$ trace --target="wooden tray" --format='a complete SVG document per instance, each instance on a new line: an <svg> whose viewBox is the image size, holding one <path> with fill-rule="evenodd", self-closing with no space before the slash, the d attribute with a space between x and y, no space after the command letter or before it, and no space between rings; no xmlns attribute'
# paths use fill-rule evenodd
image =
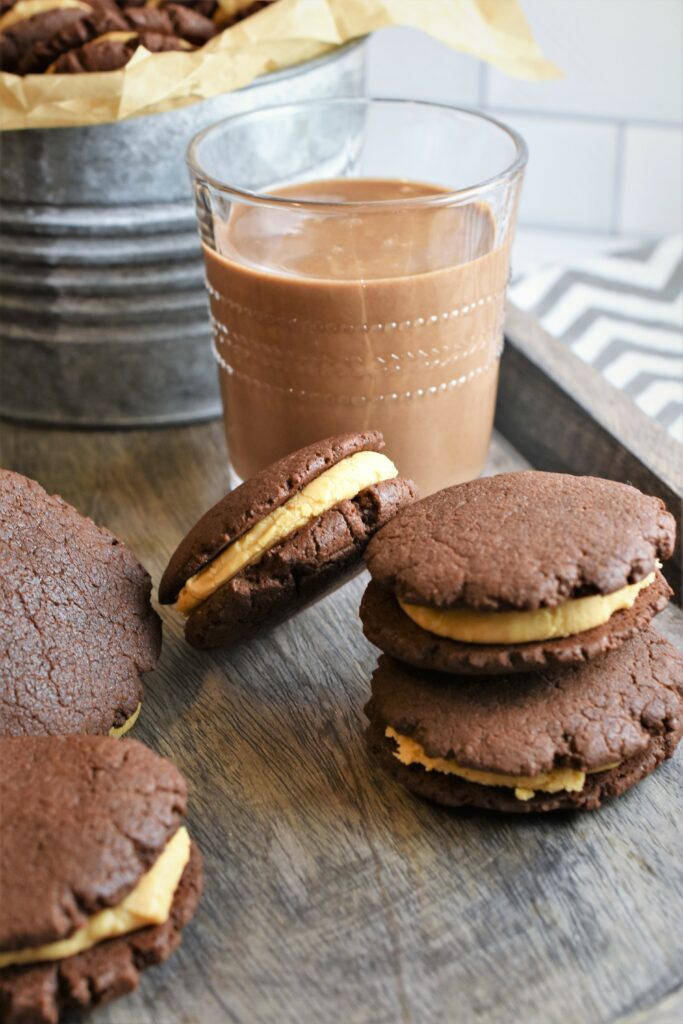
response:
<svg viewBox="0 0 683 1024"><path fill-rule="evenodd" d="M191 782L190 829L206 856L206 887L203 901L178 953L164 968L147 971L139 991L94 1015L99 1024L319 1024L462 1024L570 1024L679 1022L683 1017L683 872L681 861L683 758L680 754L634 791L597 813L510 818L476 813L460 816L416 800L389 781L366 759L363 710L376 653L362 636L356 610L365 581L362 576L291 623L234 653L197 654L182 642L179 618L164 610L164 647L159 670L147 678L144 709L134 735L175 760ZM29 475L126 539L156 581L182 533L228 486L221 426L213 424L163 430L109 433L4 427L3 464ZM512 309L502 373L500 407L489 472L536 466L616 476L665 495L676 510L670 445L620 397L525 317ZM681 614L673 605L656 622L665 633L681 642Z"/></svg>

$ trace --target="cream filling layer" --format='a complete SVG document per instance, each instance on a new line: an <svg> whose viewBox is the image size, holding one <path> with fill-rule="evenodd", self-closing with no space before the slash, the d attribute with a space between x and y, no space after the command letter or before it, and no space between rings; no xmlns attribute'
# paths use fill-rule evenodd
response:
<svg viewBox="0 0 683 1024"><path fill-rule="evenodd" d="M188 614L244 568L256 562L270 549L342 501L354 498L369 486L396 477L398 472L394 464L383 454L371 451L362 451L347 457L318 476L280 507L273 510L242 536L227 547L207 565L185 583L175 603L175 608L184 614Z"/></svg>
<svg viewBox="0 0 683 1024"><path fill-rule="evenodd" d="M136 723L140 713L142 705L139 702L136 709L133 713L120 727L112 727L109 731L109 736L116 738L120 738L133 728Z"/></svg>
<svg viewBox="0 0 683 1024"><path fill-rule="evenodd" d="M6 31L14 25L31 17L54 10L67 9L80 9L88 13L92 10L91 6L81 0L19 0L16 4L0 17L0 31Z"/></svg>
<svg viewBox="0 0 683 1024"><path fill-rule="evenodd" d="M13 965L61 960L84 951L103 941L124 935L148 926L163 924L169 919L175 893L190 856L190 839L186 828L182 825L169 841L152 867L142 876L133 890L115 907L105 909L95 914L68 938L41 946L0 953L0 969Z"/></svg>
<svg viewBox="0 0 683 1024"><path fill-rule="evenodd" d="M563 791L572 792L580 792L585 785L586 775L608 770L617 766L619 762L606 765L587 773L583 771L569 768L557 768L550 771L531 776L513 776L474 769L461 766L455 760L429 756L415 740L398 733L389 725L384 734L398 744L393 756L405 765L418 764L427 770L454 775L471 782L486 786L513 788L517 799L524 801L532 799L537 791L552 793Z"/></svg>
<svg viewBox="0 0 683 1024"><path fill-rule="evenodd" d="M466 608L440 609L424 607L399 601L402 610L423 629L440 636L461 642L477 644L515 644L561 638L578 634L606 623L615 612L632 607L640 591L652 584L655 578L654 571L642 580L607 595L591 595L570 600L554 608L543 608L527 611L479 611Z"/></svg>

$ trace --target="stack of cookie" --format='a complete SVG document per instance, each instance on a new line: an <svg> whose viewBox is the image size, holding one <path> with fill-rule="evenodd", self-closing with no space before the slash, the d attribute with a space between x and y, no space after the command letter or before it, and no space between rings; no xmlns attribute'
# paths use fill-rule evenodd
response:
<svg viewBox="0 0 683 1024"><path fill-rule="evenodd" d="M371 749L398 780L417 793L444 804L520 812L599 807L604 799L622 794L672 754L683 732L683 657L650 626L651 619L665 607L672 593L659 568L673 552L675 524L662 502L629 486L605 480L527 471L478 480L440 492L405 509L371 541L365 557L373 579L364 596L360 612L366 636L384 651L372 680L368 737Z"/></svg>

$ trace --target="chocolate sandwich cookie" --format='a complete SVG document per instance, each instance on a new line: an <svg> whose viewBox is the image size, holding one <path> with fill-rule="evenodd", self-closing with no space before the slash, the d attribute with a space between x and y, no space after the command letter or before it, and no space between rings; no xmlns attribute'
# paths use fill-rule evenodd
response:
<svg viewBox="0 0 683 1024"><path fill-rule="evenodd" d="M64 52L77 48L95 38L128 31L130 30L126 19L116 6L110 4L101 6L93 6L80 12L79 17L63 18L62 24L49 33L24 46L18 58L15 70L18 74L39 73L45 70ZM68 9L62 13L67 15Z"/></svg>
<svg viewBox="0 0 683 1024"><path fill-rule="evenodd" d="M186 785L181 775L171 763L135 741L88 736L68 737L17 737L0 739L0 1008L2 1024L57 1024L64 1012L89 1009L134 990L145 967L165 961L181 941L181 932L194 913L202 887L202 858L181 820L186 810Z"/></svg>
<svg viewBox="0 0 683 1024"><path fill-rule="evenodd" d="M370 747L395 778L417 794L443 804L515 812L598 808L604 800L619 795L649 774L673 752L683 733L683 655L650 628L596 662L538 673L458 679L403 664L382 655L372 681L372 697L365 710L371 724L367 734Z"/></svg>
<svg viewBox="0 0 683 1024"><path fill-rule="evenodd" d="M114 70L128 62L138 46L142 45L152 52L172 50L186 50L203 45L218 32L213 21L191 7L173 3L160 7L118 7L113 0L23 0L23 5L18 5L0 18L0 65L3 70L21 74L45 72L54 73Z"/></svg>
<svg viewBox="0 0 683 1024"><path fill-rule="evenodd" d="M200 648L228 646L249 638L263 628L285 620L362 568L362 553L370 537L416 496L413 483L398 477L395 465L379 451L385 445L381 434L370 431L326 439L289 455L252 477L222 499L199 520L174 553L159 585L159 600L187 614L186 636L189 643Z"/></svg>
<svg viewBox="0 0 683 1024"><path fill-rule="evenodd" d="M643 628L667 603L672 593L657 565L674 552L675 521L658 498L646 496L631 486L597 478L537 472L519 472L477 480L436 493L406 509L372 539L365 556L373 579L362 600L361 616L366 637L386 652L413 665L459 674L533 671L545 666L578 664L615 648Z"/></svg>
<svg viewBox="0 0 683 1024"><path fill-rule="evenodd" d="M200 47L216 34L217 30L212 21L194 8L176 3L169 3L160 8L147 7L135 9L124 9L124 16L131 27L141 31L147 31L169 36L175 36L186 40L194 46Z"/></svg>
<svg viewBox="0 0 683 1024"><path fill-rule="evenodd" d="M0 735L122 732L135 721L142 699L141 673L154 668L161 646L161 622L150 605L151 579L130 551L110 532L97 526L57 496L49 496L37 482L7 470L0 470L0 604L2 608L3 642L0 646Z"/></svg>
<svg viewBox="0 0 683 1024"><path fill-rule="evenodd" d="M0 14L0 67L3 71L23 74L30 70L40 70L47 65L39 59L34 60L28 55L41 53L44 48L49 49L50 40L62 36L68 37L72 32L77 39L81 30L91 39L91 29L84 27L93 24L98 25L101 31L110 31L126 26L113 0L22 0Z"/></svg>
<svg viewBox="0 0 683 1024"><path fill-rule="evenodd" d="M24 49L17 62L15 71L20 74L35 73L47 70L54 72L69 70L111 70L127 62L137 46L142 44L152 51L167 49L184 49L204 45L217 31L212 21L191 8L169 3L164 8L150 7L124 7L120 9L110 0L103 5L92 7L89 13L85 10L80 17L68 19L62 27ZM87 51L81 52L87 46Z"/></svg>
<svg viewBox="0 0 683 1024"><path fill-rule="evenodd" d="M170 35L165 35L148 31L126 31L118 33L114 32L96 38L84 45L64 53L46 69L46 73L68 74L104 72L117 70L128 63L140 45L152 53L193 50L192 45L186 40Z"/></svg>
<svg viewBox="0 0 683 1024"><path fill-rule="evenodd" d="M74 73L116 70L128 63L136 49L141 45L151 52L194 49L202 46L217 33L268 5L276 0L236 0L231 4L225 0L219 5L213 0L16 0L1 0L0 5L0 69L22 75L33 73Z"/></svg>

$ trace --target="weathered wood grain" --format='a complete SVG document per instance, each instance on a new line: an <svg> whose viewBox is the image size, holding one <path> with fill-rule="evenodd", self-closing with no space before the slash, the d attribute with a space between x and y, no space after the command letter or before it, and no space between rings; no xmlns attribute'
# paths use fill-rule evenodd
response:
<svg viewBox="0 0 683 1024"><path fill-rule="evenodd" d="M347 1024L511 1024L641 1024L675 1014L683 981L683 871L680 858L683 811L683 758L679 755L636 790L599 813L516 820L481 814L459 815L421 803L388 781L365 756L363 706L376 653L362 636L356 613L364 581L361 577L303 615L237 652L198 654L183 644L179 619L164 609L164 649L159 670L147 677L145 706L135 736L175 759L191 782L190 828L206 855L206 895L178 954L165 967L147 972L139 992L102 1009L94 1018L102 1024L312 1024L341 1021ZM157 432L83 433L3 426L2 463L38 479L124 538L157 579L184 529L225 490L227 475L220 426L212 424ZM508 443L495 440L490 468L498 470L525 465ZM667 634L680 637L681 613L672 609L663 618Z"/></svg>

